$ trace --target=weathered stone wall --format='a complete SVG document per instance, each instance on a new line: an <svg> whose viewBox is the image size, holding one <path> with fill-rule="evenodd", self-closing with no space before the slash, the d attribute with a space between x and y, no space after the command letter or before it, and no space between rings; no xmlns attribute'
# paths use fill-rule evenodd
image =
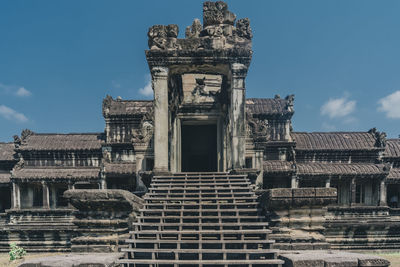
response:
<svg viewBox="0 0 400 267"><path fill-rule="evenodd" d="M129 237L128 233L132 222L136 220L136 215L144 200L127 191L123 190L68 190L63 194L77 210L74 214L75 216L74 223L77 228L75 233L75 237L71 240L72 246L71 250L74 252L103 252L118 251L119 247L124 244L125 239Z"/></svg>
<svg viewBox="0 0 400 267"><path fill-rule="evenodd" d="M265 211L270 225L270 229L274 232L269 236L276 241L275 248L287 250L312 249L326 249L330 247L326 241L324 235L325 228L324 226L326 210L326 206L336 201L337 190L333 188L280 188L276 189L265 190L260 197L260 205Z"/></svg>
<svg viewBox="0 0 400 267"><path fill-rule="evenodd" d="M396 215L390 216L390 208L386 207L366 206L353 206L349 207L329 207L327 217L325 224L326 229L326 238L333 248L338 249L369 250L383 249L396 250L400 247L400 221Z"/></svg>

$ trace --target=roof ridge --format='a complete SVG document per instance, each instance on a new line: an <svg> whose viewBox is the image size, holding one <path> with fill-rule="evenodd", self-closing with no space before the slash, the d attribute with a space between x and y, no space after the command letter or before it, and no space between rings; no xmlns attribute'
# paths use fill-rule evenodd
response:
<svg viewBox="0 0 400 267"><path fill-rule="evenodd" d="M82 133L77 132L73 132L71 133L34 133L31 135L100 135L105 133L103 132L80 132Z"/></svg>

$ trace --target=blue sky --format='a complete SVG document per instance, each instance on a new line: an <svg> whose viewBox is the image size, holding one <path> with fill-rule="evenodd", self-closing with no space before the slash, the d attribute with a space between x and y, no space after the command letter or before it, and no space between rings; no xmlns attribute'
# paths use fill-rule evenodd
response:
<svg viewBox="0 0 400 267"><path fill-rule="evenodd" d="M202 16L202 1L177 0L173 1L100 1L2 0L0 7L0 141L11 141L14 134L19 134L25 127L37 132L100 132L105 128L101 112L101 103L106 94L127 99L140 99L147 98L139 90L148 87L148 68L144 53L147 48L147 29L154 24L178 24L183 38L185 27ZM272 97L276 94L282 95L295 94L295 114L292 121L295 131L366 131L373 127L386 132L390 138L400 135L400 117L400 1L338 0L334 1L306 0L245 1L233 0L228 2L229 8L239 17L250 17L254 35L253 42L254 55L246 82L247 97Z"/></svg>

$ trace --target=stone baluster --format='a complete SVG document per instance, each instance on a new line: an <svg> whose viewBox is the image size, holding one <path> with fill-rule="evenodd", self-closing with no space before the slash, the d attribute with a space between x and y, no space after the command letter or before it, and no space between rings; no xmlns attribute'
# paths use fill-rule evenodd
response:
<svg viewBox="0 0 400 267"><path fill-rule="evenodd" d="M293 175L291 178L291 188L298 188L298 180L296 175Z"/></svg>
<svg viewBox="0 0 400 267"><path fill-rule="evenodd" d="M330 188L331 186L331 177L328 177L325 182L325 186L326 188Z"/></svg>
<svg viewBox="0 0 400 267"><path fill-rule="evenodd" d="M154 92L154 152L155 156L154 169L157 172L168 172L168 104L168 68L164 67L154 67L151 69L152 79L152 84Z"/></svg>
<svg viewBox="0 0 400 267"><path fill-rule="evenodd" d="M245 127L245 78L247 74L247 67L243 64L237 63L233 63L231 66L232 75L231 88L230 106L231 134L231 143L232 165L232 169L239 169L245 167L245 140L246 136Z"/></svg>

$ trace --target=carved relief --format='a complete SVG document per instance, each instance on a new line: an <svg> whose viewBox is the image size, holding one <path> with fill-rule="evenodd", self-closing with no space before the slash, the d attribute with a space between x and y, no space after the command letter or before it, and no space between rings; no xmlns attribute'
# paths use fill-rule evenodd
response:
<svg viewBox="0 0 400 267"><path fill-rule="evenodd" d="M247 18L242 18L244 19L239 19L236 24L236 35L239 37L251 40L253 36L251 27L250 26L250 20Z"/></svg>
<svg viewBox="0 0 400 267"><path fill-rule="evenodd" d="M254 141L265 141L269 139L269 123L267 119L264 119L254 118L250 115L247 116L247 121L249 128L249 133L252 138L253 136Z"/></svg>
<svg viewBox="0 0 400 267"><path fill-rule="evenodd" d="M110 95L106 95L105 99L103 99L102 107L103 115L104 116L108 114L110 110L112 101L113 101L113 99Z"/></svg>
<svg viewBox="0 0 400 267"><path fill-rule="evenodd" d="M236 19L236 15L228 10L228 5L224 2L220 1L214 2L208 1L203 3L203 18L204 26L206 27L211 25L226 24L234 25L235 19Z"/></svg>
<svg viewBox="0 0 400 267"><path fill-rule="evenodd" d="M179 27L175 24L172 24L168 25L155 25L149 28L148 35L148 44L150 49L156 49L163 50L172 49L176 49L178 48L177 41L176 41L179 31Z"/></svg>
<svg viewBox="0 0 400 267"><path fill-rule="evenodd" d="M219 95L221 91L222 79L221 75L197 74L184 74L182 77L183 92L184 96L183 102L187 104L192 103L212 103L217 102Z"/></svg>
<svg viewBox="0 0 400 267"><path fill-rule="evenodd" d="M132 137L131 141L134 143L147 143L152 139L154 131L152 112L149 114L144 115L141 121L140 125L138 129L133 129L132 132Z"/></svg>

